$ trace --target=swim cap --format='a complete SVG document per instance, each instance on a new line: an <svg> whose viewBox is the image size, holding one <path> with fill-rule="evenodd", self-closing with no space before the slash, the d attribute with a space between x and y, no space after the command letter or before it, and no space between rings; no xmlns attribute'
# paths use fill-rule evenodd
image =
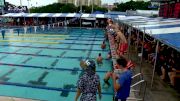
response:
<svg viewBox="0 0 180 101"><path fill-rule="evenodd" d="M86 60L85 62L88 68L93 69L97 68L96 67L96 65L94 61L92 60Z"/></svg>
<svg viewBox="0 0 180 101"><path fill-rule="evenodd" d="M87 68L85 70L88 76L89 75L90 76L95 74L95 70L96 66L94 61L92 60L86 60L85 62L87 66Z"/></svg>

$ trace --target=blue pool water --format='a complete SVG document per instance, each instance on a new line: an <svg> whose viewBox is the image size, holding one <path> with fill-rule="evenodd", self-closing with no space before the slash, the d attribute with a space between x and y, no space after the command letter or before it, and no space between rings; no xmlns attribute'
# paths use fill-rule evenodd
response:
<svg viewBox="0 0 180 101"><path fill-rule="evenodd" d="M4 40L0 37L0 93L1 96L7 96L25 98L41 100L56 101L73 101L75 97L76 93L76 84L82 69L79 67L80 58L89 58L95 60L99 53L101 53L103 58L106 58L107 54L109 51L109 45L104 51L99 47L104 39L104 31L100 29L87 29L69 28L67 29L52 29L48 31L44 31L38 30L36 33L30 32L23 34L23 29L18 37L17 33L7 33ZM112 60L103 59L103 66L97 66L97 73L101 79L101 85L103 85L103 78L106 72L111 70L112 66ZM107 89L102 89L102 101L112 101L113 95L113 90L112 86Z"/></svg>

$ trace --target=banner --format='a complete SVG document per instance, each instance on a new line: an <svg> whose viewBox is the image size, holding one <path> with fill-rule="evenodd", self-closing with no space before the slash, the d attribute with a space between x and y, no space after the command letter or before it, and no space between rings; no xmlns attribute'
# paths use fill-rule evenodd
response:
<svg viewBox="0 0 180 101"><path fill-rule="evenodd" d="M19 6L7 5L5 8L5 12L8 13L19 13L23 12L24 13L28 13L28 9L27 6Z"/></svg>

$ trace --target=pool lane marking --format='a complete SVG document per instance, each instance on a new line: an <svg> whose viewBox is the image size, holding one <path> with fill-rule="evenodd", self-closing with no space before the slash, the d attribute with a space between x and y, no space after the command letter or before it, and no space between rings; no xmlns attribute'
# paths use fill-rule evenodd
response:
<svg viewBox="0 0 180 101"><path fill-rule="evenodd" d="M0 46L4 46L9 47L7 46L16 47L24 47L29 48L33 48L37 49L35 48L44 49L48 49L59 50L57 49L64 50L73 50L86 51L99 51L108 52L108 50L98 50L84 49L75 49L61 48L53 48L45 46L46 47L38 47L28 46L24 46L10 45L0 45Z"/></svg>
<svg viewBox="0 0 180 101"><path fill-rule="evenodd" d="M43 37L44 35L44 37L48 36L55 37L63 37L68 38L66 37L70 38L72 37L73 38L79 38L79 36L77 35L69 35L71 34L65 35L52 35L48 34L50 35L46 34L48 35L33 34L28 35L24 34L18 36L16 35L8 35L4 37L10 38L13 37L11 38L15 37ZM80 36L83 38L94 38L94 35L90 35L88 36ZM98 36L98 37L96 35L96 38L104 38L102 35L102 37ZM0 36L1 39L3 37L1 36ZM37 35L38 36L36 36L36 35Z"/></svg>
<svg viewBox="0 0 180 101"><path fill-rule="evenodd" d="M39 39L52 40L62 40L68 38L68 37L55 38L51 38L41 37L37 36L39 37L35 36L31 37L27 36L20 37L22 36L18 37L19 36L15 37L6 37L5 35L5 38L13 39L18 38L22 38L33 39L31 38L35 39L35 38Z"/></svg>
<svg viewBox="0 0 180 101"><path fill-rule="evenodd" d="M59 57L61 58L65 55L63 54L66 54L66 51L63 51L60 55Z"/></svg>
<svg viewBox="0 0 180 101"><path fill-rule="evenodd" d="M6 85L20 87L30 88L39 89L45 90L56 91L61 92L59 91L64 92L62 91L67 92L76 92L76 90L66 89L54 87L41 86L26 84L18 83L10 82L6 82L0 81L0 85ZM113 95L113 93L107 92L102 92L103 95Z"/></svg>
<svg viewBox="0 0 180 101"><path fill-rule="evenodd" d="M79 42L74 43L70 42L72 43L62 42L60 43L63 44L71 44L84 45L92 45L88 43L77 43ZM92 44L95 45L102 45L100 44Z"/></svg>
<svg viewBox="0 0 180 101"><path fill-rule="evenodd" d="M23 49L16 49L18 50L14 51L16 53L22 50Z"/></svg>
<svg viewBox="0 0 180 101"><path fill-rule="evenodd" d="M91 44L85 43L70 43L64 42L60 42L60 44L68 44L81 45L91 45ZM99 45L100 46L102 44L92 44L93 45ZM0 46L2 46L1 44Z"/></svg>
<svg viewBox="0 0 180 101"><path fill-rule="evenodd" d="M63 40L76 41L102 41L104 40L92 39L77 39L79 38L75 39L70 39L69 37L69 40L67 36L67 38L48 38L40 37L42 38L38 37L28 37L25 39L35 39L40 40L38 39L43 40ZM26 38L24 37L17 37L8 39L9 40L15 39L15 40L19 38Z"/></svg>
<svg viewBox="0 0 180 101"><path fill-rule="evenodd" d="M23 40L24 41L20 40L0 40L0 42L17 42L24 43L22 42L34 43L47 44L61 44L61 42L45 42L37 41Z"/></svg>
<svg viewBox="0 0 180 101"><path fill-rule="evenodd" d="M46 71L44 71L38 79L37 81L31 80L27 83L34 85L46 86L47 82L43 82L43 79L50 73Z"/></svg>
<svg viewBox="0 0 180 101"><path fill-rule="evenodd" d="M18 53L12 52L14 53L6 52L0 52L2 54L13 54L18 55L31 56L44 57L58 58L64 59L62 58L70 59L74 59L87 58L87 57L68 57L70 56L66 57L63 57L63 55L67 52L62 52L64 53L60 54L60 56L44 55L32 54L27 53L29 54L22 53ZM7 57L8 56L1 58L3 59ZM89 57L91 59L97 59L95 58L91 58ZM108 59L103 59L106 60L110 60Z"/></svg>
<svg viewBox="0 0 180 101"><path fill-rule="evenodd" d="M27 36L21 37L16 36L18 37L6 37L4 38L9 38L9 40L14 39L23 38L32 39L36 39L34 38L38 39L47 40L71 40L84 41L102 41L104 40L97 39L93 40L95 39L83 39L75 38L77 39L72 39L68 37L57 38L53 38L39 37L35 37L37 36L31 37ZM70 39L68 39L68 38L69 38Z"/></svg>
<svg viewBox="0 0 180 101"><path fill-rule="evenodd" d="M42 49L38 51L35 53L37 55L43 51ZM16 51L15 53L17 53Z"/></svg>
<svg viewBox="0 0 180 101"><path fill-rule="evenodd" d="M17 69L13 68L10 70L2 76L0 77L0 81L7 81L11 78L7 77L7 76L13 73L13 72Z"/></svg>
<svg viewBox="0 0 180 101"><path fill-rule="evenodd" d="M64 36L68 37L69 35L62 34L56 35L58 34L20 34L19 36L15 35L8 35L4 37L15 37L15 36L19 37L23 36L22 37L26 36L30 37L31 36L35 37L38 36ZM0 37L2 37L1 35Z"/></svg>
<svg viewBox="0 0 180 101"><path fill-rule="evenodd" d="M29 61L33 59L34 58L30 57L28 58L21 63L25 64Z"/></svg>
<svg viewBox="0 0 180 101"><path fill-rule="evenodd" d="M79 37L79 35L69 34L64 35L66 34L62 35L64 34L57 34L59 35L55 34L57 35L53 34L49 33L51 34L20 34L19 36L17 35L8 35L4 37L17 37L15 36L19 37L28 36L30 37L31 36L35 37L33 36L57 36L55 37L59 36L62 37L60 36L71 37ZM87 38L85 37L90 38L94 38L94 35L88 34L90 35L82 36L80 37L84 37ZM104 38L104 36L100 37L100 36L95 37L98 38ZM1 35L0 38L2 37Z"/></svg>
<svg viewBox="0 0 180 101"><path fill-rule="evenodd" d="M66 40L70 40L83 41L102 41L104 40L92 39L78 39L80 38L74 39L67 39L69 38L65 39Z"/></svg>
<svg viewBox="0 0 180 101"><path fill-rule="evenodd" d="M58 63L59 59L57 59L51 64L51 67L57 66L55 65Z"/></svg>
<svg viewBox="0 0 180 101"><path fill-rule="evenodd" d="M90 48L90 50L87 55L87 59L88 57L89 59L92 52L91 50L93 49L93 45L92 46L91 44ZM97 35L97 32L94 37L94 40L95 40L95 39ZM94 43L95 41L92 42L92 44L95 44Z"/></svg>
<svg viewBox="0 0 180 101"><path fill-rule="evenodd" d="M37 69L38 68L39 69L47 70L51 70L55 71L53 70L60 71L72 71L70 72L74 71L74 68L81 68L79 67L75 67L71 69L63 68L57 68L49 67L51 68L46 67L38 66L24 65L16 64L2 63L1 61L0 65L10 66L14 67L18 67L29 68L36 68ZM101 73L105 73L109 70L105 71L101 70L102 71L98 70L100 71L95 71ZM76 71L83 71L80 69L78 70Z"/></svg>

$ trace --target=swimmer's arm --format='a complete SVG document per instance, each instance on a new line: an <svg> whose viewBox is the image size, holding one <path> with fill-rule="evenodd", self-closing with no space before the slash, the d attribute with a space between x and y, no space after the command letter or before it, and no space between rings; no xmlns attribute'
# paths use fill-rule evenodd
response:
<svg viewBox="0 0 180 101"><path fill-rule="evenodd" d="M99 98L100 100L102 95L101 94L101 84L99 82L98 89Z"/></svg>
<svg viewBox="0 0 180 101"><path fill-rule="evenodd" d="M77 89L77 91L75 101L78 101L78 99L81 94L81 93L80 89Z"/></svg>

